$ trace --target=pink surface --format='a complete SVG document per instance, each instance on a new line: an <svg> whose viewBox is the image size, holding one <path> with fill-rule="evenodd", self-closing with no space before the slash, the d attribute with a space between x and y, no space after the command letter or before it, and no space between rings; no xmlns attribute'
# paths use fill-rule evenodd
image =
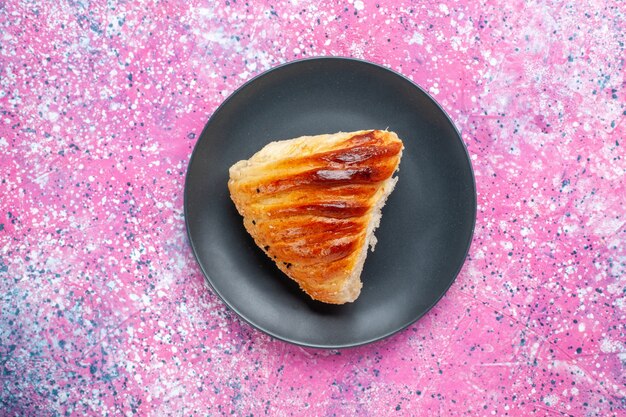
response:
<svg viewBox="0 0 626 417"><path fill-rule="evenodd" d="M344 2L198 1L135 2L52 2L0 1L0 415L117 415L366 416L411 415L525 416L532 415L626 416L626 213L626 94L624 73L626 10L621 1L560 2L486 1L429 2L355 1ZM451 115L467 144L475 169L479 205L475 237L465 267L446 296L427 316L400 334L373 345L342 351L309 350L276 341L241 322L206 286L186 240L183 212L184 176L192 148L210 114L239 84L281 62L318 55L341 55L367 59L402 72L430 92Z"/></svg>

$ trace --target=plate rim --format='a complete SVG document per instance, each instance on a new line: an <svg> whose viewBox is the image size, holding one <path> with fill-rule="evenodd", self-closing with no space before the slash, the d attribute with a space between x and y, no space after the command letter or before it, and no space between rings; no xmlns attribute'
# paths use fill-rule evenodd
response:
<svg viewBox="0 0 626 417"><path fill-rule="evenodd" d="M458 277L467 260L474 238L477 216L477 192L475 174L470 154L459 130L441 104L436 100L423 88L406 76L386 66L362 59L343 56L315 56L284 62L265 70L246 81L230 93L215 109L207 120L194 146L190 156L185 177L183 196L183 211L187 238L197 264L202 272L205 282L228 308L236 314L238 318L259 331L281 341L302 347L319 349L334 350L354 348L371 344L388 338L405 330L425 316L447 293ZM461 145L469 166L472 192L471 206L473 214L471 218L471 226L464 255L449 283L442 292L427 308L410 320L400 326L396 326L391 330L378 336L352 343L335 344L313 343L308 343L284 336L265 328L243 314L225 298L212 282L200 258L192 236L188 213L188 200L190 176L190 169L194 161L202 138L216 116L234 97L247 87L261 78L286 67L305 63L312 61L347 61L374 67L378 70L387 71L404 80L426 96L441 112L453 130L457 140Z"/></svg>

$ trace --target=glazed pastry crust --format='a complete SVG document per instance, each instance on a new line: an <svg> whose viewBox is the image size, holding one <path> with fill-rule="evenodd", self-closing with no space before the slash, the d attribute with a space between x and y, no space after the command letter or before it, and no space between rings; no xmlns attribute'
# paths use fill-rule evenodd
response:
<svg viewBox="0 0 626 417"><path fill-rule="evenodd" d="M229 189L231 197L243 219L244 225L257 244L276 264L280 270L299 284L302 289L314 299L327 303L340 304L354 301L359 295L362 285L360 278L368 247L375 245L374 231L380 220L380 211L397 180L391 176L398 169L403 149L403 143L394 132L375 130L365 130L304 137L270 143L249 159L235 163L230 169Z"/></svg>

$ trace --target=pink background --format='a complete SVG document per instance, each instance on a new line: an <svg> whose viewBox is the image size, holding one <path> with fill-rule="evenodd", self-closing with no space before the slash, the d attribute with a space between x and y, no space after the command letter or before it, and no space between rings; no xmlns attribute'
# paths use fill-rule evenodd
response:
<svg viewBox="0 0 626 417"><path fill-rule="evenodd" d="M369 416L406 415L527 416L531 415L626 416L626 175L626 87L624 75L626 8L621 1L357 1L178 1L114 2L78 1L0 1L0 415L108 415ZM466 264L451 290L427 316L406 330L377 344L341 351L311 350L274 340L239 320L206 286L186 240L183 212L184 175L192 149L211 112L241 83L279 63L319 55L340 55L367 59L405 74L431 93L451 115L469 149L475 170L479 202L475 237Z"/></svg>

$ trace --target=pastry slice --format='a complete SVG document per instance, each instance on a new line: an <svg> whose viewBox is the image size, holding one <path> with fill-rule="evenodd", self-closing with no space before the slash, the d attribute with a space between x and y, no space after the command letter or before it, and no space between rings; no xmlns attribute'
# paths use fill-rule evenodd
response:
<svg viewBox="0 0 626 417"><path fill-rule="evenodd" d="M257 244L276 264L281 271L297 282L302 289L315 300L335 304L341 304L354 301L360 293L362 285L360 277L369 247L373 250L376 242L374 231L379 225L382 207L397 181L392 175L398 168L403 148L402 142L395 133L381 130L364 130L353 132L307 136L270 143L247 160L237 162L230 169L229 189L231 197L243 219L244 225Z"/></svg>

